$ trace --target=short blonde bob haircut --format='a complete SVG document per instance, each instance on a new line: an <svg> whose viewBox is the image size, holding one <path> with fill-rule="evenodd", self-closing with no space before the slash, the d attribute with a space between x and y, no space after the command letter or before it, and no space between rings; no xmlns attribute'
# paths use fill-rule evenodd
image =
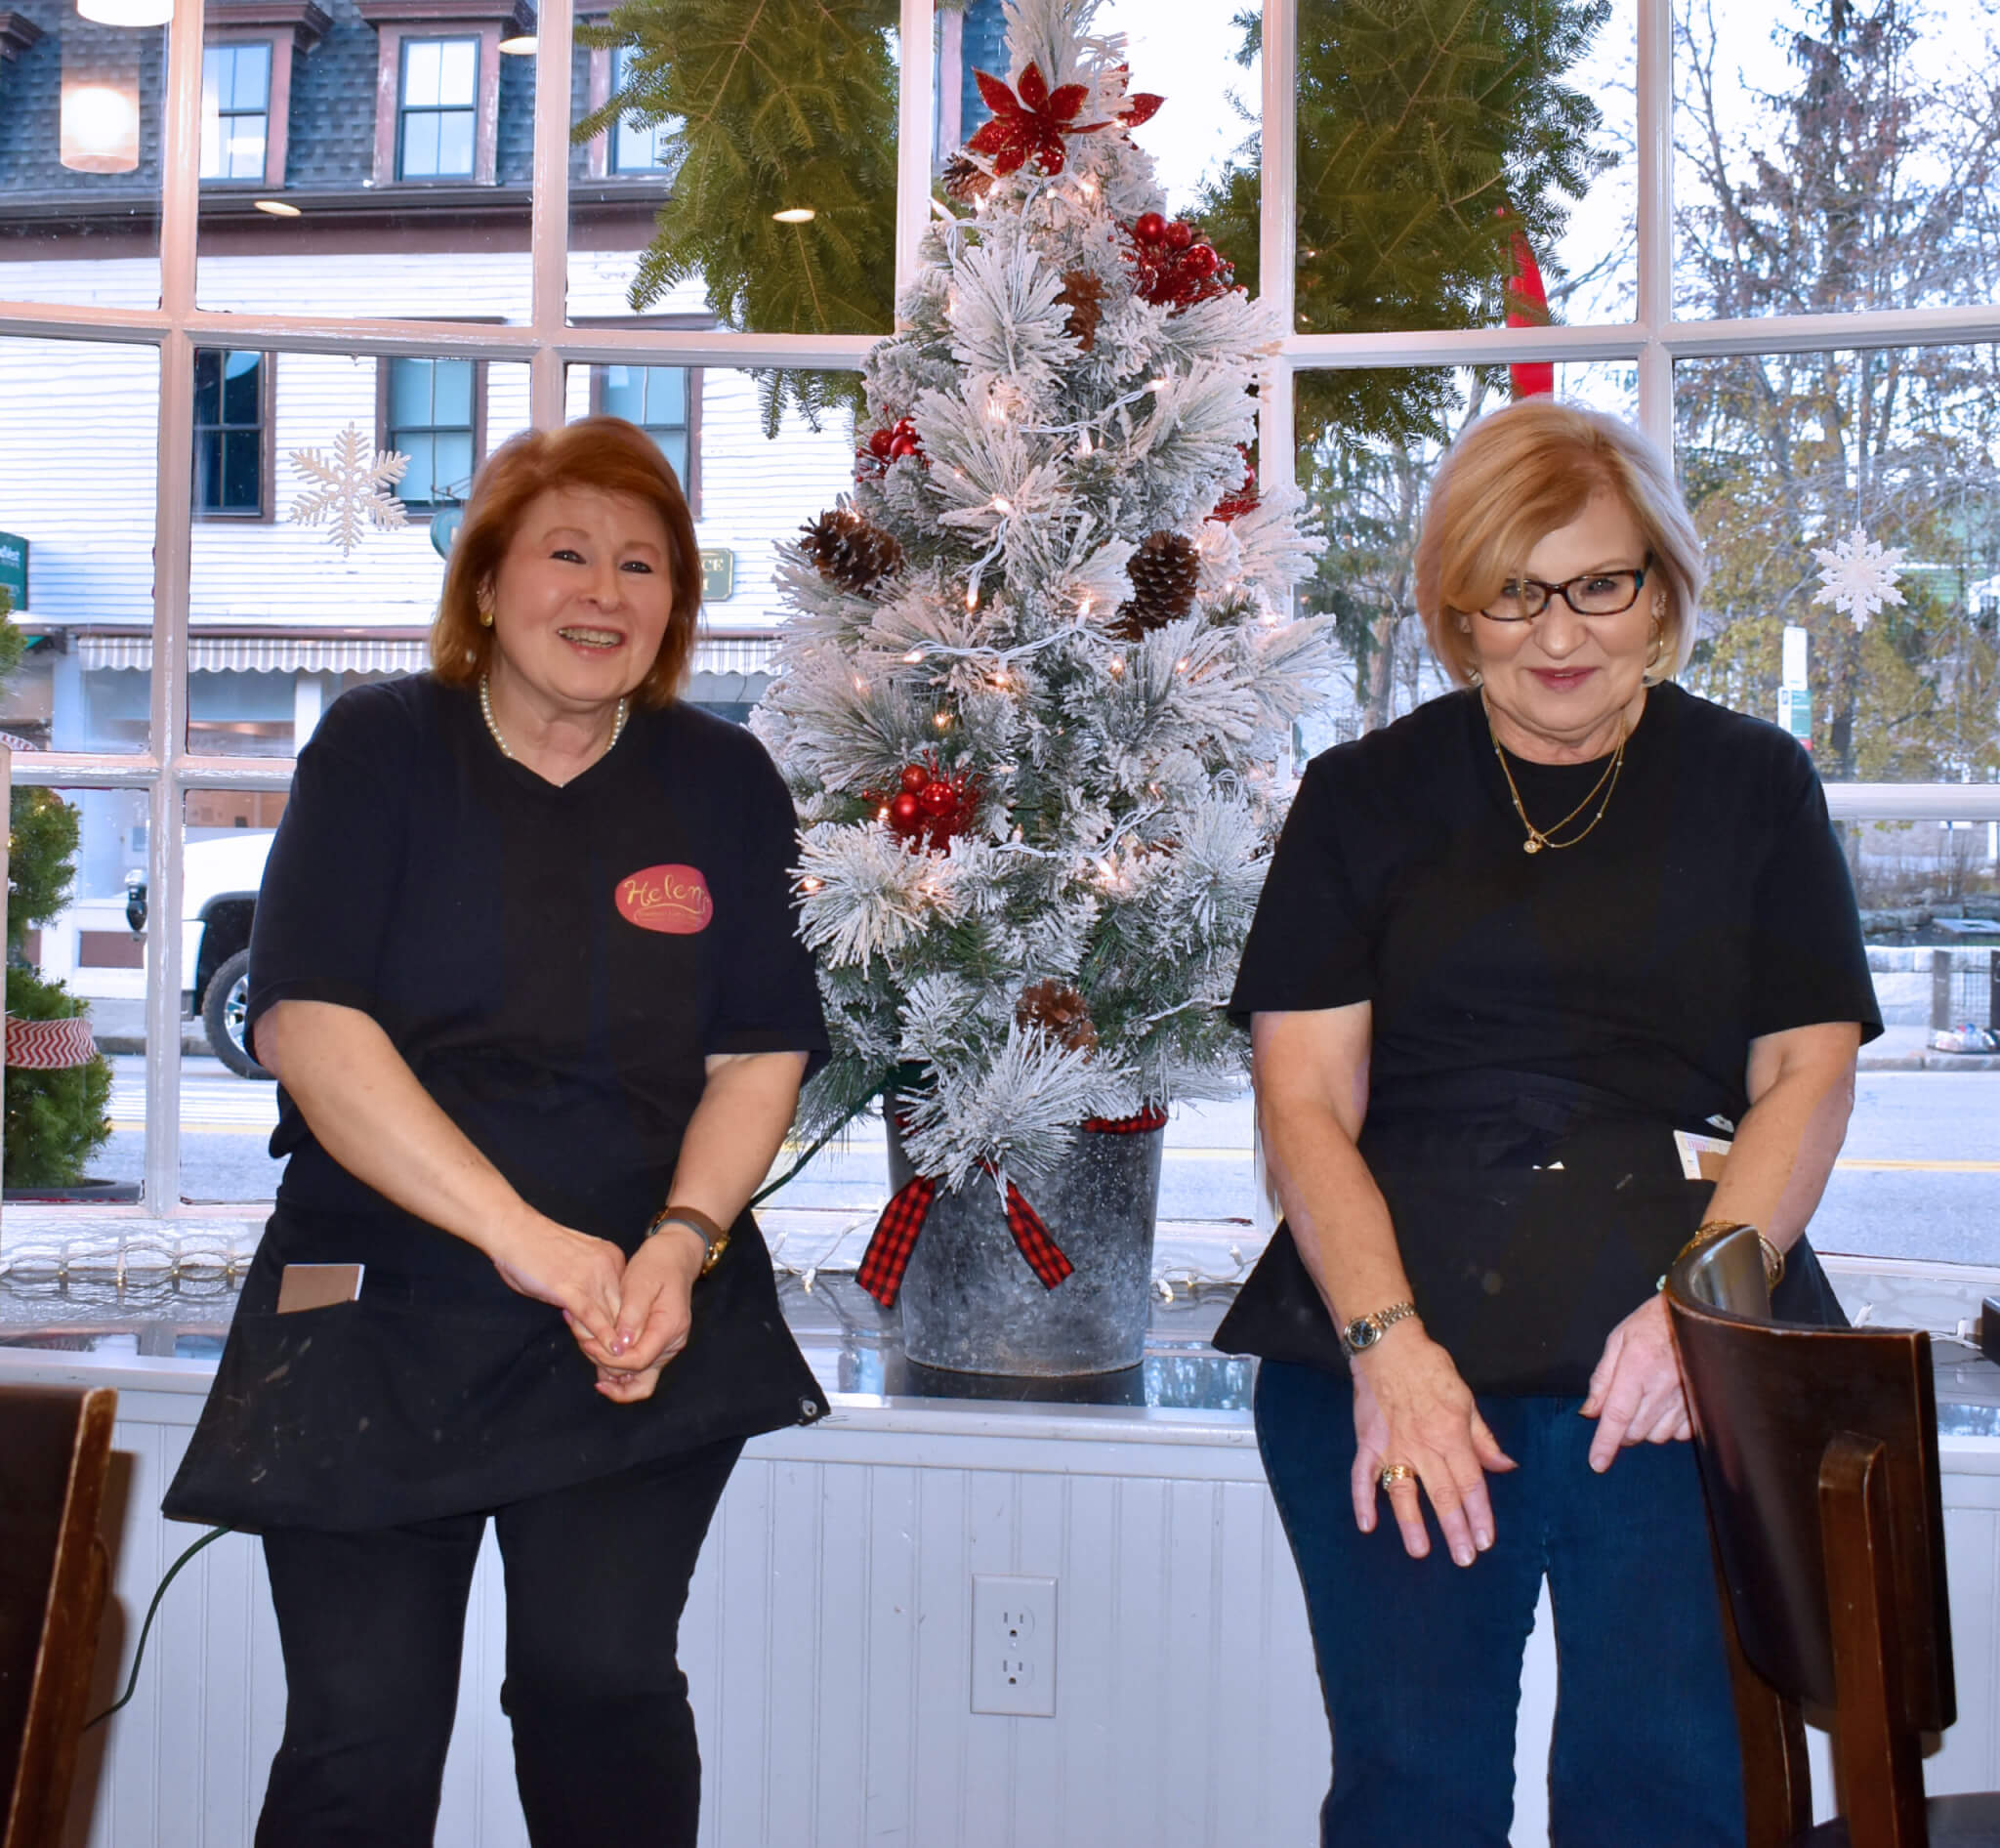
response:
<svg viewBox="0 0 2000 1848"><path fill-rule="evenodd" d="M1700 541L1667 461L1645 436L1615 417L1536 394L1478 420L1452 444L1434 477L1415 558L1416 601L1432 651L1458 686L1474 685L1476 661L1469 631L1473 614L1490 606L1541 539L1578 518L1593 495L1606 490L1620 498L1641 530L1653 563L1647 578L1667 592L1658 652L1647 678L1667 679L1685 667L1696 637L1699 593L1707 573Z"/></svg>
<svg viewBox="0 0 2000 1848"><path fill-rule="evenodd" d="M552 431L527 431L504 442L480 467L472 486L463 523L452 543L439 607L429 637L433 671L446 685L473 686L488 671L495 634L479 622L479 602L489 599L499 566L527 508L537 496L553 489L583 488L631 497L657 512L667 536L672 599L668 626L653 663L631 698L641 708L665 706L681 690L692 653L703 586L694 527L680 485L659 448L644 431L619 417L592 416Z"/></svg>

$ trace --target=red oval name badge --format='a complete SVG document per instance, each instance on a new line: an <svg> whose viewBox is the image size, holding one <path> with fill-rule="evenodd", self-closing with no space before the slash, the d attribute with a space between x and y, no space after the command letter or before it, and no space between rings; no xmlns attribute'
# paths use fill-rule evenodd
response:
<svg viewBox="0 0 2000 1848"><path fill-rule="evenodd" d="M620 879L615 890L615 907L626 920L643 929L668 934L695 934L706 928L713 916L713 903L700 870L685 864L664 864L646 868Z"/></svg>

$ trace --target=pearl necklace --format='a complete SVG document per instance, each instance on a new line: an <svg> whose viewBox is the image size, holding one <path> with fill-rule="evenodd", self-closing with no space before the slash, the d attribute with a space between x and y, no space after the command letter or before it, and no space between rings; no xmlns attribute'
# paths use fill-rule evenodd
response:
<svg viewBox="0 0 2000 1848"><path fill-rule="evenodd" d="M508 743L497 725L490 698L489 677L483 674L479 681L479 699L484 722L491 737L503 756L510 761L518 761L517 754ZM629 707L629 700L622 695L618 701L609 737L601 756L607 755L617 744L627 722Z"/></svg>

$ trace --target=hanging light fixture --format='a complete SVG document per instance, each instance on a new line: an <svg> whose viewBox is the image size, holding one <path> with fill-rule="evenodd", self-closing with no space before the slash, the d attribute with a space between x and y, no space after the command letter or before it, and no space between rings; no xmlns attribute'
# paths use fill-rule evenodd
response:
<svg viewBox="0 0 2000 1848"><path fill-rule="evenodd" d="M789 225L811 223L817 215L813 208L800 206L782 209L772 213L772 219L776 222Z"/></svg>
<svg viewBox="0 0 2000 1848"><path fill-rule="evenodd" d="M173 0L76 0L76 11L81 18L105 25L128 28L151 27L170 23L173 12Z"/></svg>
<svg viewBox="0 0 2000 1848"><path fill-rule="evenodd" d="M74 171L97 174L130 173L139 164L139 101L137 80L63 81L60 105L60 164Z"/></svg>
<svg viewBox="0 0 2000 1848"><path fill-rule="evenodd" d="M510 36L499 41L498 49L501 54L512 56L532 56L538 51L538 38L534 33Z"/></svg>

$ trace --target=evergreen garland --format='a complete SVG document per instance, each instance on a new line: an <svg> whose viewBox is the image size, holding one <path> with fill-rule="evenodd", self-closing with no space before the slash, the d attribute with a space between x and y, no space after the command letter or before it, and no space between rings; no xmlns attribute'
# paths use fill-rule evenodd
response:
<svg viewBox="0 0 2000 1848"><path fill-rule="evenodd" d="M894 286L898 76L892 39L900 16L896 0L628 0L600 23L579 23L575 37L584 46L632 48L622 88L572 131L578 144L613 129L622 115L666 131L673 184L630 290L631 305L642 312L685 280L698 279L716 315L730 329L766 333L886 333L891 326ZM767 433L774 436L787 403L815 423L821 410L859 399L858 382L849 373L768 371L761 382ZM799 207L816 214L809 224L778 224L772 214Z"/></svg>

